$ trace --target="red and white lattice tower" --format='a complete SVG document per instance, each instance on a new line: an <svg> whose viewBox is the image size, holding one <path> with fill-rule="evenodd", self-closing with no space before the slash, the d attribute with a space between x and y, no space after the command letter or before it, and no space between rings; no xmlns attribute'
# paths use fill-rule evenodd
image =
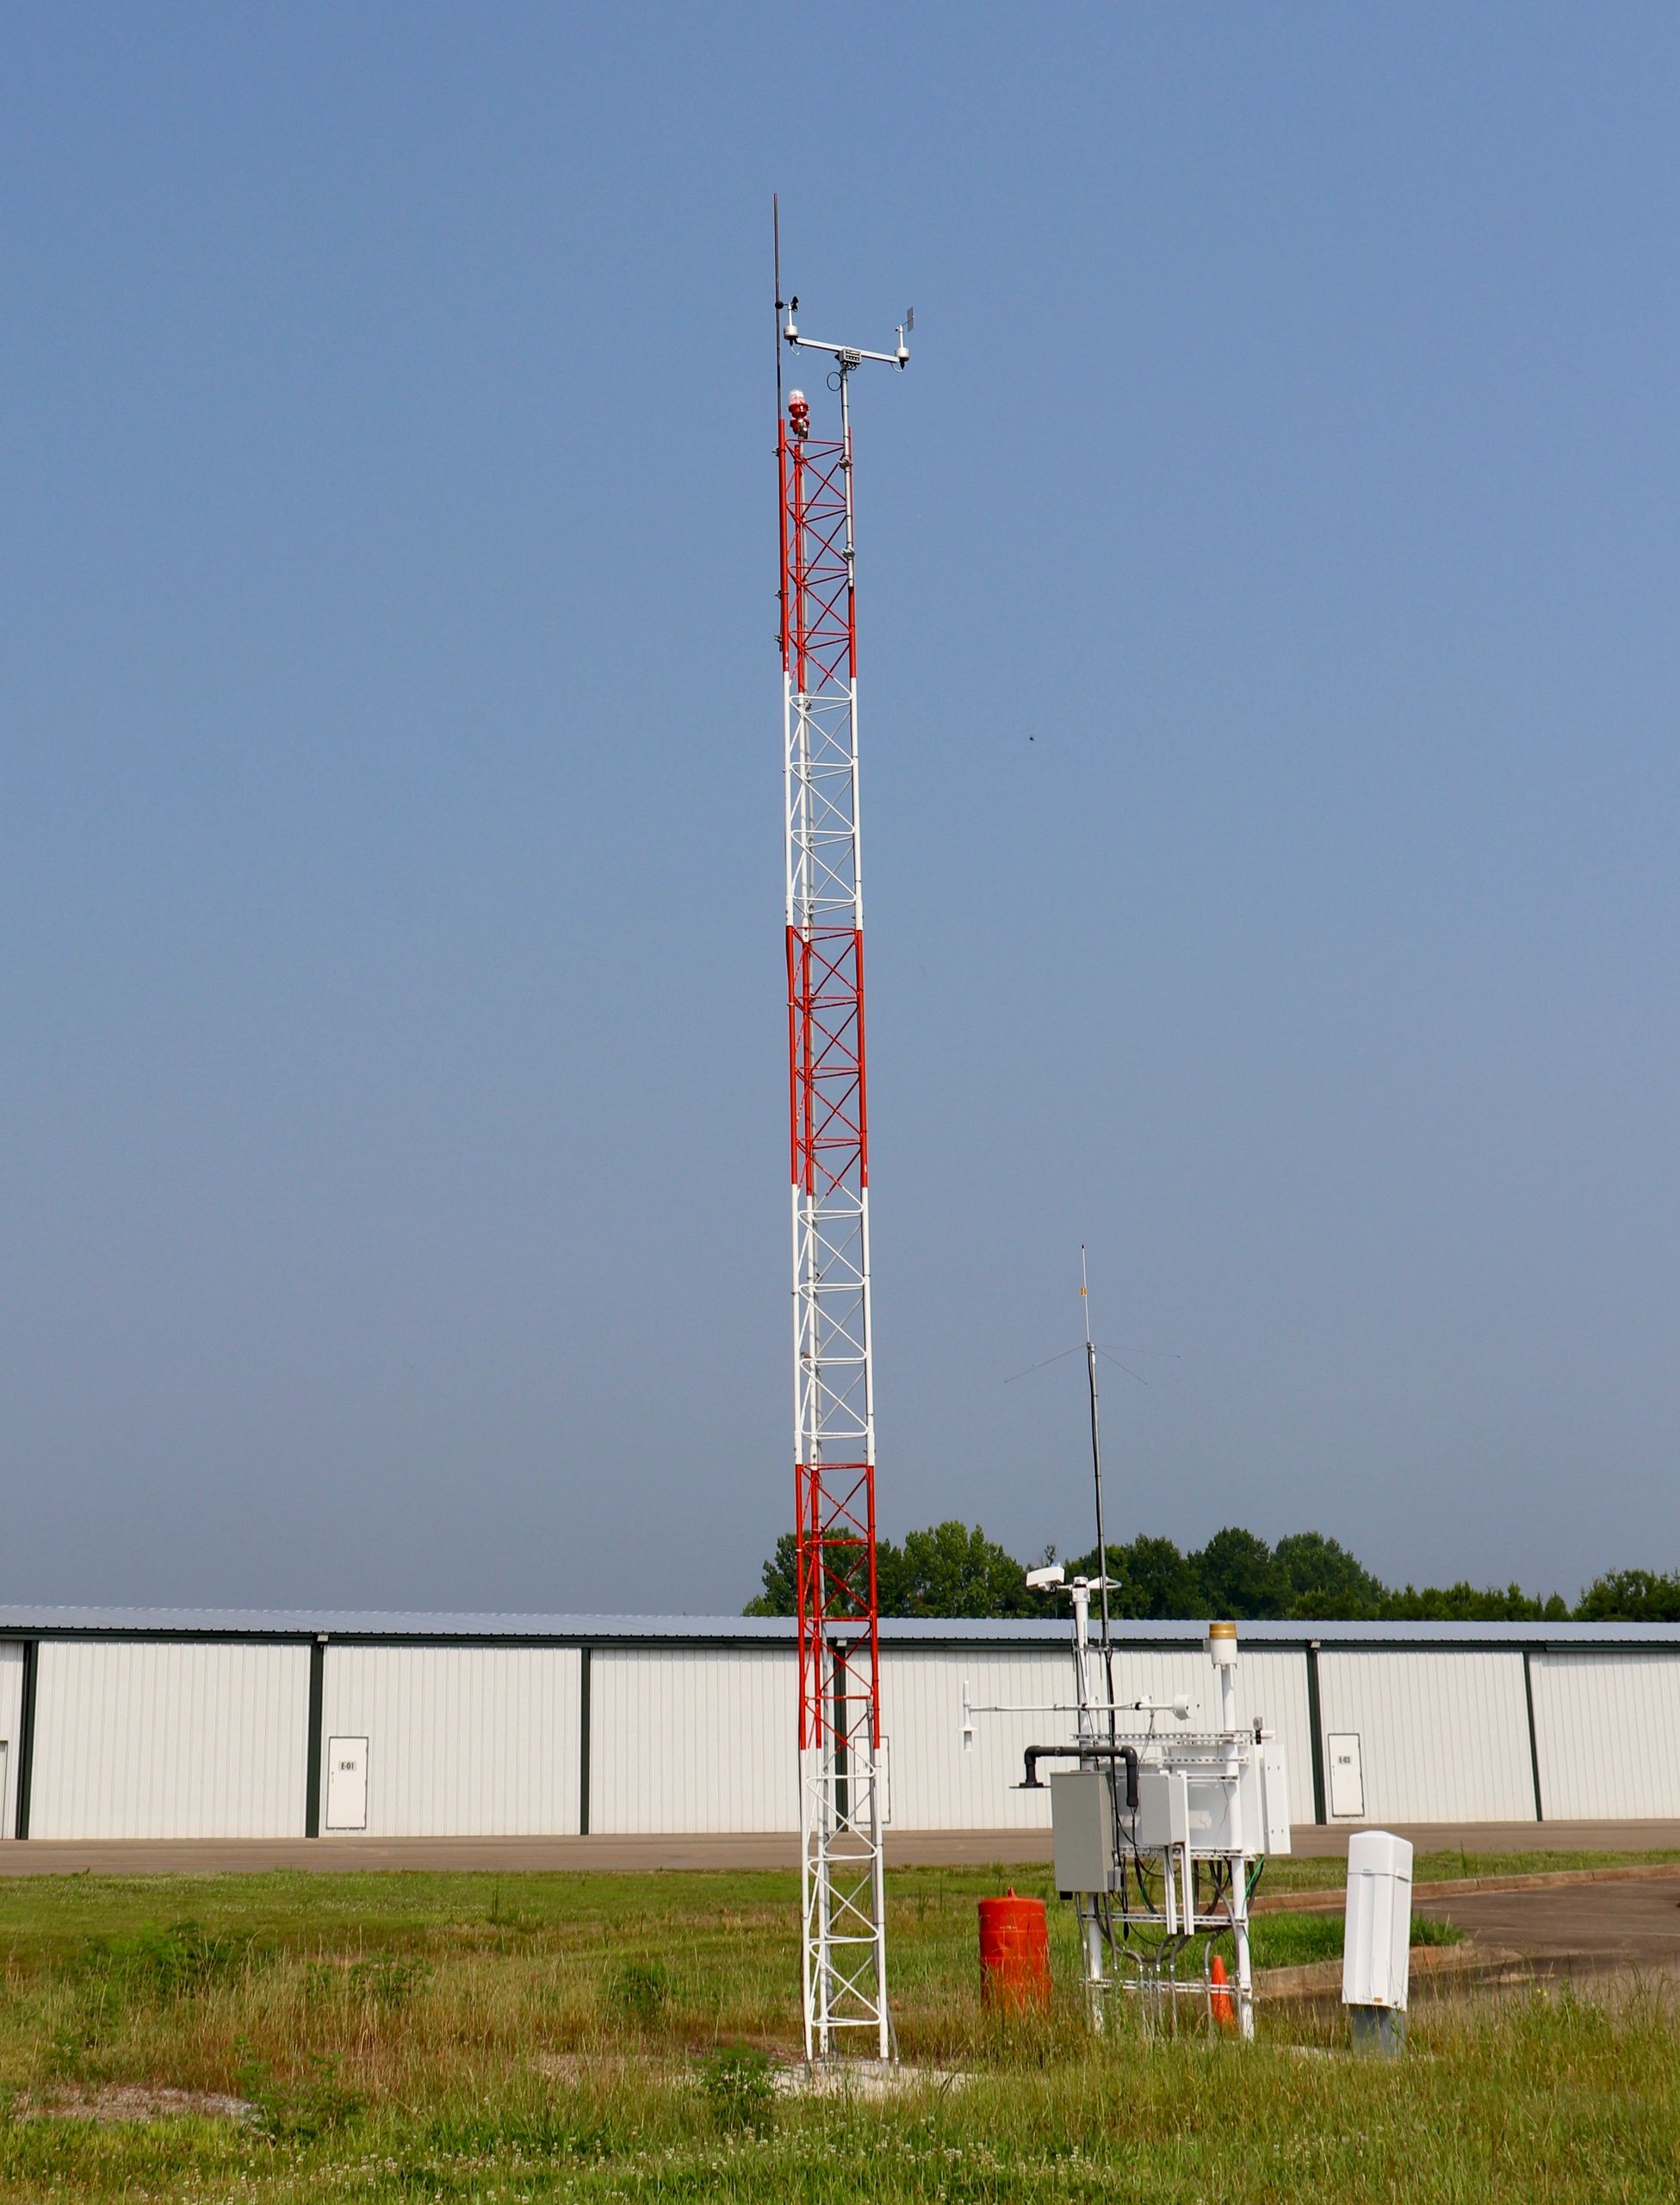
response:
<svg viewBox="0 0 1680 2205"><path fill-rule="evenodd" d="M886 1975L876 1535L862 891L859 831L855 591L849 382L865 359L902 367L908 357L902 329L896 354L869 353L802 338L790 310L780 336L788 345L830 354L839 434L817 435L803 394L790 392L779 419L794 1367L804 2023L807 2059L828 2059L851 2050L886 2059L893 2056Z"/></svg>

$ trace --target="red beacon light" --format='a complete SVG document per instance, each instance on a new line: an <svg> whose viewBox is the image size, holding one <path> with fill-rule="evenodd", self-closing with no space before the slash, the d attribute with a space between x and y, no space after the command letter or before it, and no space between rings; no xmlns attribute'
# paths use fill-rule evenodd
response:
<svg viewBox="0 0 1680 2205"><path fill-rule="evenodd" d="M790 394L787 406L790 432L795 438L802 440L808 437L809 430L809 407L802 392L796 390Z"/></svg>

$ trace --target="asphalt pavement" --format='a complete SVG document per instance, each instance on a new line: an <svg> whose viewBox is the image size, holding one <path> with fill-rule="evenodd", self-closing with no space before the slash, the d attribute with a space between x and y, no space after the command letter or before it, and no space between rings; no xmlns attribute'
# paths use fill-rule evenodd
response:
<svg viewBox="0 0 1680 2205"><path fill-rule="evenodd" d="M1434 1891L1418 1910L1456 1924L1485 1949L1518 1952L1545 1976L1596 1975L1609 1972L1669 1976L1680 1972L1680 1868L1660 1879L1447 1894Z"/></svg>

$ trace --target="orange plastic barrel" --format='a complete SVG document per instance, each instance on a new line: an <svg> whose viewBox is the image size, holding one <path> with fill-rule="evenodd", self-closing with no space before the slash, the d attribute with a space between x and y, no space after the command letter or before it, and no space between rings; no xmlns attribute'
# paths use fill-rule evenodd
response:
<svg viewBox="0 0 1680 2205"><path fill-rule="evenodd" d="M1048 2006L1051 1993L1046 1907L1041 1899L1018 1897L1012 1887L1006 1897L981 1899L978 1904L982 1999L987 2005L1015 2009Z"/></svg>

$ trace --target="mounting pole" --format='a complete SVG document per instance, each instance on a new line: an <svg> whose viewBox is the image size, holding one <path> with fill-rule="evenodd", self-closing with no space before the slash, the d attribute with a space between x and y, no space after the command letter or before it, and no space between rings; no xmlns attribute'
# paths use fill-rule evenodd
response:
<svg viewBox="0 0 1680 2205"><path fill-rule="evenodd" d="M1080 1289L1084 1321L1097 1544L1096 1574L1100 1599L1100 1630L1111 1742L1116 1736L1115 1695L1100 1429L1099 1395L1095 1348L1091 1328L1086 1247L1081 1244L1082 1284Z"/></svg>
<svg viewBox="0 0 1680 2205"><path fill-rule="evenodd" d="M838 396L837 432L814 434L810 405L797 388L782 395L778 345L782 655L783 668L804 2031L807 2059L828 2060L848 2051L894 2057L886 1976L850 376L867 359L902 368L908 360L902 327L896 353L869 352L802 337L777 271L777 311L782 344L830 354L828 386Z"/></svg>

